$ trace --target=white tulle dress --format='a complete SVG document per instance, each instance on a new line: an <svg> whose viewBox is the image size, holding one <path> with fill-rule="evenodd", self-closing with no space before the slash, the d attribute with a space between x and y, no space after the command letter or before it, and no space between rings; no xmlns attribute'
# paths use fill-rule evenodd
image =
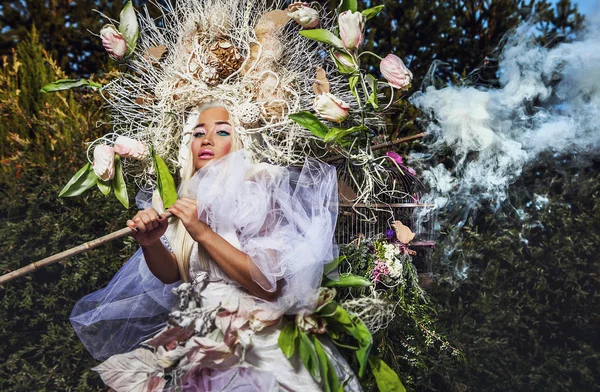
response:
<svg viewBox="0 0 600 392"><path fill-rule="evenodd" d="M248 255L253 279L266 290L281 288L277 301L268 302L253 296L223 272L204 250L194 246L190 260L189 283L164 286L150 275L140 251L127 263L106 288L90 295L78 302L71 317L72 324L92 355L106 361L95 368L105 383L117 391L280 391L320 391L321 387L303 366L298 355L286 358L278 345L279 331L298 314L310 314L316 305L323 266L335 256L333 234L337 213L337 192L335 170L330 166L315 162L307 162L302 169L295 170L263 164L253 165L244 151L238 151L200 170L188 184L197 198L199 218L230 243ZM322 334L320 338L345 390L360 390L360 385L348 365L329 341Z"/></svg>

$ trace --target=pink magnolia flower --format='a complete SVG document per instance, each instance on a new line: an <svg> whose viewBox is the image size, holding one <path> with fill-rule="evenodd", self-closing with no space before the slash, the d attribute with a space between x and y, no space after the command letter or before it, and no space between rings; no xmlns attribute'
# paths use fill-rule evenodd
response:
<svg viewBox="0 0 600 392"><path fill-rule="evenodd" d="M344 47L349 50L356 49L362 45L364 41L364 29L366 18L361 12L343 11L338 17L338 21L341 39Z"/></svg>
<svg viewBox="0 0 600 392"><path fill-rule="evenodd" d="M96 175L103 181L107 181L113 178L115 170L114 165L114 155L115 153L113 148L107 145L103 144L95 147L93 155L94 156L93 169Z"/></svg>
<svg viewBox="0 0 600 392"><path fill-rule="evenodd" d="M137 140L127 137L123 136L119 136L116 140L113 147L115 151L119 155L124 158L141 159L149 154L148 147L143 143Z"/></svg>
<svg viewBox="0 0 600 392"><path fill-rule="evenodd" d="M294 2L288 6L287 10L288 12L288 16L298 23L301 26L305 28L313 28L318 25L320 20L318 11L310 7L310 5L306 3L300 2Z"/></svg>
<svg viewBox="0 0 600 392"><path fill-rule="evenodd" d="M413 76L412 72L408 69L401 59L393 54L389 54L380 62L380 70L382 74L391 86L398 89L406 89L411 84Z"/></svg>
<svg viewBox="0 0 600 392"><path fill-rule="evenodd" d="M100 32L100 35L102 39L102 44L105 49L110 56L117 58L121 58L126 55L127 49L127 43L125 37L116 29L114 25L110 24L103 27Z"/></svg>
<svg viewBox="0 0 600 392"><path fill-rule="evenodd" d="M321 93L313 100L313 107L315 111L325 119L334 122L341 122L348 116L350 107L342 100L330 93Z"/></svg>
<svg viewBox="0 0 600 392"><path fill-rule="evenodd" d="M400 155L393 151L387 151L386 156L392 160L394 162L402 169L414 176L416 175L416 171L415 170L404 165L402 157Z"/></svg>

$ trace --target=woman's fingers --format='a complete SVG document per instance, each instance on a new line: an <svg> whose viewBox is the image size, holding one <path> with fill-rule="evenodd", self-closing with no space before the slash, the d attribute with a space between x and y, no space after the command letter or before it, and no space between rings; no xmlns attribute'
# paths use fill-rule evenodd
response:
<svg viewBox="0 0 600 392"><path fill-rule="evenodd" d="M161 219L160 215L153 208L149 208L138 212L132 219L127 222L127 226L139 232L147 232L155 229L167 223L164 218Z"/></svg>
<svg viewBox="0 0 600 392"><path fill-rule="evenodd" d="M196 201L193 199L185 198L181 198L176 201L168 210L184 222L184 223L193 219L197 219L197 212Z"/></svg>

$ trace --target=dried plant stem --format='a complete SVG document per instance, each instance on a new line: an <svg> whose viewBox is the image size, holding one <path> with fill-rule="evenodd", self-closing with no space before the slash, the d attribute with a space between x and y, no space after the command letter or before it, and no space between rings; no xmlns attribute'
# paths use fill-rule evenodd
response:
<svg viewBox="0 0 600 392"><path fill-rule="evenodd" d="M85 243L76 247L67 250L38 261L32 263L16 270L0 276L0 285L3 284L32 272L70 257L90 250L117 239L124 237L131 234L134 231L128 227L124 228L104 236ZM166 212L163 216L169 217L173 214Z"/></svg>

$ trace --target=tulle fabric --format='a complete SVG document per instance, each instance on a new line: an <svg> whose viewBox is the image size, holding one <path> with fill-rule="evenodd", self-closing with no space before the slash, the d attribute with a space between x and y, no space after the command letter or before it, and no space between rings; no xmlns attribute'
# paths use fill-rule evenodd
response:
<svg viewBox="0 0 600 392"><path fill-rule="evenodd" d="M199 219L208 224L216 233L235 233L234 241L239 248L249 256L249 265L253 280L265 290L271 292L281 289L277 302L263 303L266 310L281 314L295 314L301 311L314 309L324 265L332 260L337 254L333 239L337 213L337 185L335 168L309 159L302 168L286 168L265 164L253 164L247 152L240 149L198 171L189 183L189 190L197 198Z"/></svg>
<svg viewBox="0 0 600 392"><path fill-rule="evenodd" d="M183 385L176 389L185 392L214 392L218 391L237 392L259 391L264 392L275 392L280 390L277 380L273 375L255 368L234 367L226 370L221 370L206 368L196 370Z"/></svg>
<svg viewBox="0 0 600 392"><path fill-rule="evenodd" d="M166 285L156 278L148 268L140 248L119 271L105 288L87 295L76 303L70 317L71 324L82 342L93 357L98 360L105 360L115 354L131 351L141 342L150 338L162 329L177 298L171 292L172 288L177 287L180 282Z"/></svg>

